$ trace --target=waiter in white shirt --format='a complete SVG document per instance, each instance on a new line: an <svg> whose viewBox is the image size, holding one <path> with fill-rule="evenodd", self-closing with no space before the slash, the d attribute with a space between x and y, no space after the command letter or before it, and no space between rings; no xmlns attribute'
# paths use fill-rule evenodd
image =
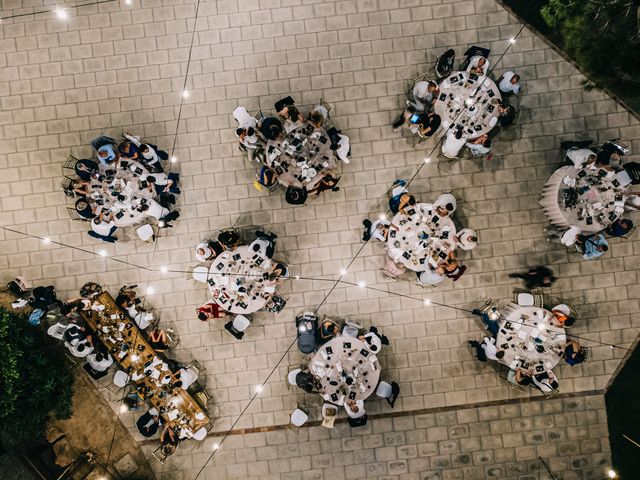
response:
<svg viewBox="0 0 640 480"><path fill-rule="evenodd" d="M519 82L520 76L512 71L507 71L502 75L502 79L499 84L499 90L503 93L509 94L510 93L518 94L520 90L521 86Z"/></svg>
<svg viewBox="0 0 640 480"><path fill-rule="evenodd" d="M354 419L362 417L366 414L364 407L364 401L362 400L352 401L354 400L348 400L344 405L345 410L347 414L350 418L354 418Z"/></svg>
<svg viewBox="0 0 640 480"><path fill-rule="evenodd" d="M87 362L91 368L97 372L104 372L113 364L113 360L111 356L107 354L97 353L93 354L93 353L87 356Z"/></svg>

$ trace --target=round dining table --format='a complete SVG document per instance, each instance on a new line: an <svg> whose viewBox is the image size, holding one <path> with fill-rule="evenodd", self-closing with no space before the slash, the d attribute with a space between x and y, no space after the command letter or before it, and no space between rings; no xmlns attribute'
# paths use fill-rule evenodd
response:
<svg viewBox="0 0 640 480"><path fill-rule="evenodd" d="M501 312L502 318L496 340L496 348L505 351L505 356L499 361L513 369L518 367L530 369L537 373L555 367L562 357L566 340L564 328L550 324L550 320L554 318L553 313L545 309L533 306L523 306L511 304Z"/></svg>
<svg viewBox="0 0 640 480"><path fill-rule="evenodd" d="M236 314L249 314L263 309L275 292L276 286L276 281L267 278L267 274L271 272L272 264L271 260L245 245L232 250L225 251L216 257L210 266L207 280L207 284L214 301L224 310Z"/></svg>
<svg viewBox="0 0 640 480"><path fill-rule="evenodd" d="M398 212L394 217L389 228L389 233L387 237L387 253L395 262L403 264L406 268L418 272L424 271L431 267L436 268L439 263L447 258L450 252L455 250L457 243L455 238L456 228L452 219L448 216L443 217L437 214L433 204L425 203L418 203L411 208L407 209L407 213Z"/></svg>
<svg viewBox="0 0 640 480"><path fill-rule="evenodd" d="M366 343L355 337L340 335L330 340L319 348L309 364L309 369L321 385L320 393L325 401L338 405L342 405L349 400L366 400L376 389L379 381L381 369L376 355L368 348Z"/></svg>
<svg viewBox="0 0 640 480"><path fill-rule="evenodd" d="M487 133L497 124L498 106L501 100L501 94L495 83L488 76L472 74L465 71L457 71L442 81L439 86L439 93L434 104L435 113L441 117L443 129L445 132L450 128L454 130L461 128L465 137L469 139L474 139Z"/></svg>
<svg viewBox="0 0 640 480"><path fill-rule="evenodd" d="M599 232L605 229L614 222L623 214L627 188L625 184L614 171L591 166L577 170L574 166L563 166L554 172L544 186L539 203L552 224L565 228L576 227L583 232Z"/></svg>
<svg viewBox="0 0 640 480"><path fill-rule="evenodd" d="M282 136L276 139L267 141L265 156L267 165L275 170L278 177L278 181L285 186L304 187L309 190L315 187L323 177L334 172L337 166L333 150L330 148L331 142L327 133L323 128L318 128L309 123L296 123L288 122Z"/></svg>

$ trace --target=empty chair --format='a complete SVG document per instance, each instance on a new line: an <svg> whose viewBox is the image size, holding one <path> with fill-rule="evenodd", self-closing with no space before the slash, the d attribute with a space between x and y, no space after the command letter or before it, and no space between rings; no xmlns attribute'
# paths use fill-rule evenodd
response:
<svg viewBox="0 0 640 480"><path fill-rule="evenodd" d="M398 396L400 392L399 386L395 381L390 384L384 381L380 381L376 390L376 394L378 397L386 399L393 409L393 407Z"/></svg>
<svg viewBox="0 0 640 480"><path fill-rule="evenodd" d="M140 239L145 242L153 241L154 239L154 231L152 226L148 224L145 224L136 229L136 232Z"/></svg>
<svg viewBox="0 0 640 480"><path fill-rule="evenodd" d="M241 315L237 315L232 321L226 323L224 327L227 331L233 335L238 340L242 339L244 335L244 331L249 327L250 323L250 319L245 316Z"/></svg>
<svg viewBox="0 0 640 480"><path fill-rule="evenodd" d="M207 435L207 431L205 427L202 427L194 433L192 438L195 440L199 441L203 441L206 437Z"/></svg>
<svg viewBox="0 0 640 480"><path fill-rule="evenodd" d="M102 146L111 144L115 146L116 142L113 138L106 136L99 136L90 141L92 146L95 150L97 152Z"/></svg>
<svg viewBox="0 0 640 480"><path fill-rule="evenodd" d="M47 333L50 336L57 339L58 340L63 340L65 331L68 327L68 325L64 325L59 323L57 323L48 328Z"/></svg>
<svg viewBox="0 0 640 480"><path fill-rule="evenodd" d="M124 387L129 383L130 377L128 374L121 370L119 370L115 372L113 379L113 384L120 388Z"/></svg>
<svg viewBox="0 0 640 480"><path fill-rule="evenodd" d="M204 283L206 283L208 278L209 270L207 266L199 265L194 268L192 272L192 276L193 280Z"/></svg>
<svg viewBox="0 0 640 480"><path fill-rule="evenodd" d="M297 386L296 378L298 374L299 373L303 371L299 368L293 370L288 373L287 377L288 383L288 387L291 385Z"/></svg>
<svg viewBox="0 0 640 480"><path fill-rule="evenodd" d="M346 320L342 330L342 334L346 336L356 337L357 338L359 333L362 328L363 327L359 324L351 320Z"/></svg>
<svg viewBox="0 0 640 480"><path fill-rule="evenodd" d="M337 406L331 403L324 403L322 407L322 413L323 419L322 426L329 428L333 428L334 426L335 420L337 416L338 408Z"/></svg>
<svg viewBox="0 0 640 480"><path fill-rule="evenodd" d="M517 301L518 305L523 306L533 306L534 304L534 296L529 293L518 293L517 297Z"/></svg>
<svg viewBox="0 0 640 480"><path fill-rule="evenodd" d="M308 419L309 418L307 413L298 407L292 412L291 417L291 424L298 427L302 426Z"/></svg>
<svg viewBox="0 0 640 480"><path fill-rule="evenodd" d="M348 422L350 426L355 428L356 427L365 426L368 420L368 415L366 414L361 417L356 418L348 417Z"/></svg>
<svg viewBox="0 0 640 480"><path fill-rule="evenodd" d="M279 295L275 294L271 298L265 307L265 310L274 313L279 313L286 306L287 300L283 297Z"/></svg>

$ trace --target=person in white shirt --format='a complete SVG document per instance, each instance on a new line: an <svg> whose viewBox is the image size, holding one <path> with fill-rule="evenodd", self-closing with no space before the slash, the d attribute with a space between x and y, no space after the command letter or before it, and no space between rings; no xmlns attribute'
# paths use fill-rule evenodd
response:
<svg viewBox="0 0 640 480"><path fill-rule="evenodd" d="M421 272L416 272L417 279L419 284L425 286L432 286L437 285L443 281L447 277L444 275L442 275L435 270L430 267Z"/></svg>
<svg viewBox="0 0 640 480"><path fill-rule="evenodd" d="M344 405L345 410L347 414L350 418L354 418L354 419L362 417L366 414L364 407L364 401L362 400L352 401L354 400L348 400Z"/></svg>
<svg viewBox="0 0 640 480"><path fill-rule="evenodd" d="M390 223L387 219L381 218L372 223L371 221L367 219L363 220L363 225L365 229L363 236L363 241L367 241L370 239L375 239L384 242L386 242L388 235Z"/></svg>
<svg viewBox="0 0 640 480"><path fill-rule="evenodd" d="M470 140L466 143L466 147L468 147L473 157L474 156L482 156L487 154L491 152L491 146L492 144L489 135L485 134L475 139ZM497 124L497 117L496 122Z"/></svg>
<svg viewBox="0 0 640 480"><path fill-rule="evenodd" d="M434 101L439 93L438 85L432 81L418 81L414 86L412 91L413 101L407 101L407 105L413 105L417 111L423 111L429 107Z"/></svg>
<svg viewBox="0 0 640 480"><path fill-rule="evenodd" d="M471 57L469 64L466 69L467 73L473 73L479 75L487 75L489 67L489 60L482 56L479 55Z"/></svg>
<svg viewBox="0 0 640 480"><path fill-rule="evenodd" d="M138 159L156 172L164 172L160 161L161 159L158 153L152 146L141 142L141 137L131 135L127 133L122 134L126 139L137 147L139 154ZM165 153L161 152L165 156L169 156Z"/></svg>
<svg viewBox="0 0 640 480"><path fill-rule="evenodd" d="M94 351L93 347L88 340L83 340L74 345L67 343L67 348L72 355L79 358L83 358L88 356Z"/></svg>
<svg viewBox="0 0 640 480"><path fill-rule="evenodd" d="M170 213L169 209L162 207L159 203L154 200L147 200L147 204L140 207L143 212L146 215L159 220L165 217Z"/></svg>
<svg viewBox="0 0 640 480"><path fill-rule="evenodd" d="M569 160L573 163L576 169L580 169L594 165L595 165L597 158L596 154L592 150L584 148L573 148L568 150L566 155Z"/></svg>
<svg viewBox="0 0 640 480"><path fill-rule="evenodd" d="M349 137L345 135L337 134L339 140L337 144L331 145L331 149L334 150L336 156L342 161L346 164L350 163L351 150Z"/></svg>
<svg viewBox="0 0 640 480"><path fill-rule="evenodd" d="M113 244L118 239L113 234L117 228L115 224L114 218L112 213L105 210L103 210L100 214L93 218L91 222L91 231L87 233L93 237Z"/></svg>
<svg viewBox="0 0 640 480"><path fill-rule="evenodd" d="M104 372L113 364L113 360L111 356L107 354L97 353L93 353L87 356L87 362L91 368L97 372Z"/></svg>
<svg viewBox="0 0 640 480"><path fill-rule="evenodd" d="M474 340L468 342L470 346L476 350L476 356L479 361L484 362L488 360L494 360L499 361L504 358L504 350L498 350L496 346L496 339L492 337L485 337L481 343Z"/></svg>
<svg viewBox="0 0 640 480"><path fill-rule="evenodd" d="M558 391L559 385L557 378L550 369L540 374L536 374L532 375L531 379L533 384L544 393L550 393L553 391Z"/></svg>
<svg viewBox="0 0 640 480"><path fill-rule="evenodd" d="M197 373L190 369L180 368L178 372L177 372L175 376L176 380L175 385L182 388L186 390L195 382L197 381L198 377Z"/></svg>
<svg viewBox="0 0 640 480"><path fill-rule="evenodd" d="M462 130L458 129L457 131L448 130L446 137L441 149L443 155L448 158L455 158L460 152L468 140L462 134Z"/></svg>
<svg viewBox="0 0 640 480"><path fill-rule="evenodd" d="M519 82L520 76L512 71L507 71L502 75L502 79L499 84L499 90L503 93L510 94L508 93L518 94L520 90L521 86Z"/></svg>

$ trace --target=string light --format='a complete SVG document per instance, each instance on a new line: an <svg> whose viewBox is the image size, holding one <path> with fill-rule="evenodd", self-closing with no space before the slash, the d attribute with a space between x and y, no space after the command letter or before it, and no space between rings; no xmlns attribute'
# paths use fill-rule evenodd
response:
<svg viewBox="0 0 640 480"><path fill-rule="evenodd" d="M367 287L366 286L366 283L364 281L360 281L357 283L358 287L363 288Z"/></svg>
<svg viewBox="0 0 640 480"><path fill-rule="evenodd" d="M341 268L339 273L341 274L339 275L344 275L348 272L347 271L345 268Z"/></svg>
<svg viewBox="0 0 640 480"><path fill-rule="evenodd" d="M124 413L127 412L128 409L126 405L125 406L124 404L119 407L120 413ZM106 477L101 477L104 478Z"/></svg>
<svg viewBox="0 0 640 480"><path fill-rule="evenodd" d="M132 4L132 0L125 0L125 2L123 2L127 5L131 5Z"/></svg>
<svg viewBox="0 0 640 480"><path fill-rule="evenodd" d="M617 475L615 471L611 469L609 469L607 473L608 477L613 479L617 477Z"/></svg>
<svg viewBox="0 0 640 480"><path fill-rule="evenodd" d="M469 98L465 100L465 104L469 107L473 106L474 104L474 103L473 99Z"/></svg>
<svg viewBox="0 0 640 480"><path fill-rule="evenodd" d="M263 391L263 385L261 384L257 385L256 384L255 389L256 393L262 393Z"/></svg>
<svg viewBox="0 0 640 480"><path fill-rule="evenodd" d="M425 165L426 163L430 163L431 162L431 158L429 157L425 157L424 160Z"/></svg>
<svg viewBox="0 0 640 480"><path fill-rule="evenodd" d="M429 299L424 299L424 301L423 302L425 306L430 306L432 305L432 301Z"/></svg>
<svg viewBox="0 0 640 480"><path fill-rule="evenodd" d="M55 11L58 18L63 20L68 18L68 12L63 8L57 8Z"/></svg>
<svg viewBox="0 0 640 480"><path fill-rule="evenodd" d="M49 244L51 243L51 239L48 237L44 237L42 240L44 244Z"/></svg>
<svg viewBox="0 0 640 480"><path fill-rule="evenodd" d="M107 251L103 249L100 250L99 249L97 253L102 257L106 257L107 255Z"/></svg>
<svg viewBox="0 0 640 480"><path fill-rule="evenodd" d="M171 164L172 163L175 163L177 160L178 159L174 156L173 155L170 159Z"/></svg>
<svg viewBox="0 0 640 480"><path fill-rule="evenodd" d="M161 273L167 273L168 271L168 267L166 266L161 266L160 269Z"/></svg>
<svg viewBox="0 0 640 480"><path fill-rule="evenodd" d="M161 228L165 228L167 224L166 223L164 220L160 220L158 223L158 227Z"/></svg>
<svg viewBox="0 0 640 480"><path fill-rule="evenodd" d="M384 213L380 215L379 218L381 221L385 221L387 218L386 213L385 215Z"/></svg>
<svg viewBox="0 0 640 480"><path fill-rule="evenodd" d="M153 295L155 293L155 289L151 286L148 286L146 289L146 294L151 295Z"/></svg>
<svg viewBox="0 0 640 480"><path fill-rule="evenodd" d="M191 93L187 90L183 90L182 95L183 98L188 98L190 94Z"/></svg>
<svg viewBox="0 0 640 480"><path fill-rule="evenodd" d="M516 41L517 40L513 37L509 39L510 44L514 44Z"/></svg>
<svg viewBox="0 0 640 480"><path fill-rule="evenodd" d="M218 443L214 443L212 447L213 450L216 451L220 448L220 444Z"/></svg>

